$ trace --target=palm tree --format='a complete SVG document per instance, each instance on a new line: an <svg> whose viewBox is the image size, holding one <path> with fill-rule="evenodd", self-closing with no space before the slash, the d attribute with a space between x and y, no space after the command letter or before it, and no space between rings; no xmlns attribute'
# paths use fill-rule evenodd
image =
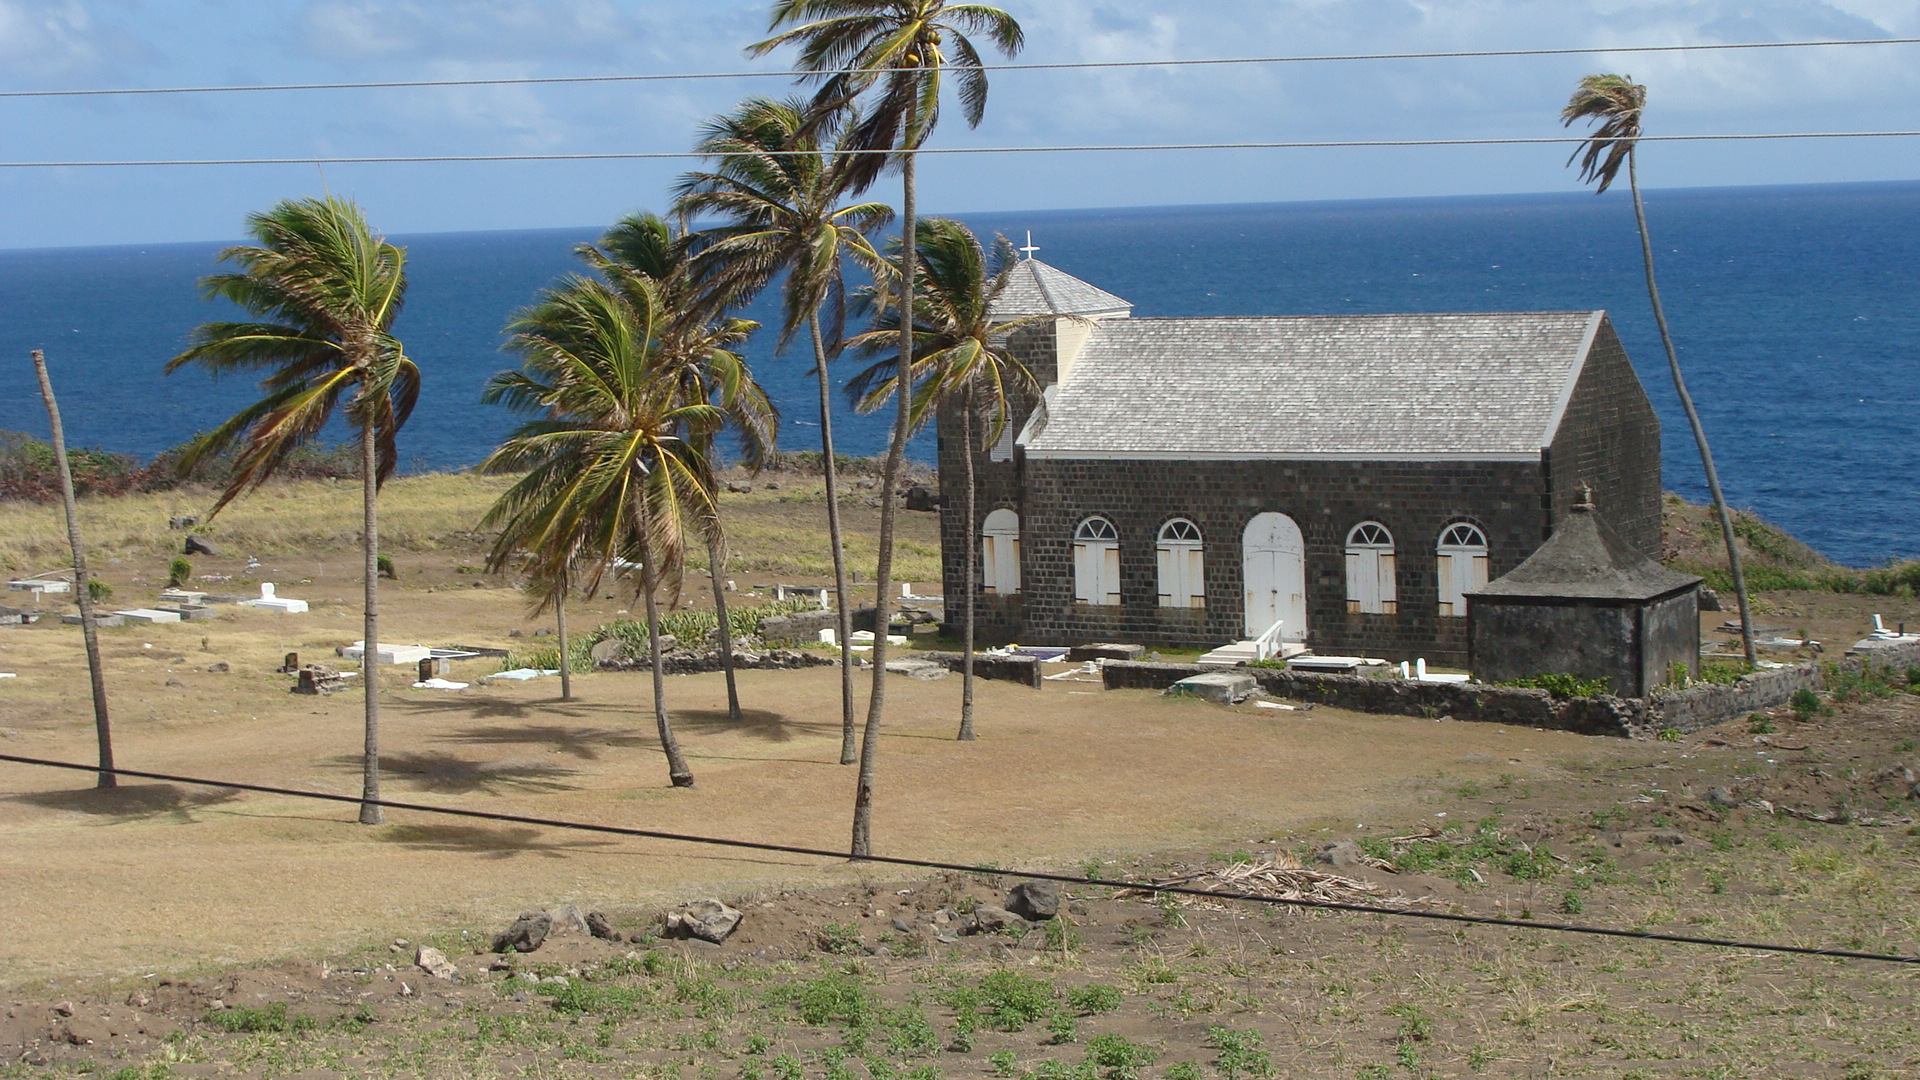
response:
<svg viewBox="0 0 1920 1080"><path fill-rule="evenodd" d="M658 303L662 313L656 334L661 377L675 383L681 403L711 402L719 410L708 424L691 426L681 434L695 447L706 471L702 484L711 496L697 524L706 542L730 719L738 723L742 718L735 672L734 648L724 585L725 533L718 513L715 442L725 425L740 436L743 463L756 472L772 455L778 426L777 412L735 346L759 328L755 321L720 316L697 282L695 257L708 238L697 234L676 235L671 225L655 214L632 214L620 220L602 238L599 245L581 244L574 251L635 306ZM651 289L652 300L640 295Z"/></svg>
<svg viewBox="0 0 1920 1080"><path fill-rule="evenodd" d="M1647 88L1622 75L1595 74L1584 77L1561 115L1565 127L1584 120L1600 124L1568 160L1579 161L1581 182L1597 181L1596 194L1604 192L1617 177L1622 162L1626 165L1642 250L1647 289L1677 394L1694 436L1728 556L1730 574L1738 601L1744 657L1750 666L1757 661L1749 601L1732 524L1704 429L1685 383L1656 282L1652 244L1637 178L1637 144L1641 136Z"/></svg>
<svg viewBox="0 0 1920 1080"><path fill-rule="evenodd" d="M844 265L848 256L870 267L879 260L866 236L891 220L892 210L879 202L844 206L855 158L820 154L819 132L803 102L754 99L708 124L697 149L717 159L714 171L689 173L678 183L676 209L681 216L716 215L724 223L708 231L709 244L701 254L702 275L710 295L743 304L784 273L780 347L786 347L802 324L809 330L819 391L819 418L830 543L837 598L843 709L841 765L857 761L851 640L851 594L841 523L824 318L837 342L844 320Z"/></svg>
<svg viewBox="0 0 1920 1080"><path fill-rule="evenodd" d="M704 401L688 403L658 341L667 314L658 287L636 280L617 290L603 281L570 275L512 321L508 347L524 359L520 371L501 372L490 380L482 400L536 415L513 432L480 467L487 473L523 473L488 513L487 524L515 521L524 549L534 554L530 575L535 581L558 581L576 556L584 570L583 588L597 589L606 570L619 559L638 561L649 636L654 712L673 787L693 786L694 778L666 711L657 590L684 562L687 524L710 513L712 501L699 448L680 433L720 423L719 410Z"/></svg>
<svg viewBox="0 0 1920 1080"><path fill-rule="evenodd" d="M267 481L295 450L320 434L344 398L346 420L358 434L362 453L363 506L365 742L360 823L380 824L377 592L378 568L377 493L396 465L396 438L419 397L419 373L390 329L404 298L406 253L373 232L357 204L330 196L286 201L248 218L248 230L258 245L227 248L219 259L236 264L240 272L205 277L200 284L205 298L227 300L261 321L204 323L194 333L190 347L167 363L167 374L194 363L217 375L238 371L265 371L261 386L266 396L192 443L178 464L184 475L202 461L238 447L232 474L209 519L242 493Z"/></svg>
<svg viewBox="0 0 1920 1080"><path fill-rule="evenodd" d="M918 232L919 261L925 270L916 291L914 364L925 373L915 379L913 409L917 427L939 406L959 404L965 472L965 503L962 712L958 740L975 739L973 669L976 617L977 510L976 453L998 441L1019 399L1030 400L1038 389L1034 376L1005 345L1010 334L1050 316L995 321L991 309L1010 279L1017 262L1010 241L997 236L991 258L972 231L956 220L934 218L921 222ZM895 392L899 366L897 305L876 312L873 329L849 342L849 346L872 356L895 350L849 382L863 412L873 410ZM985 440L975 441L976 422Z"/></svg>
<svg viewBox="0 0 1920 1080"><path fill-rule="evenodd" d="M988 84L979 53L967 34L985 35L1006 55L1016 54L1025 42L1019 23L997 6L942 0L774 0L770 29L781 32L748 48L757 57L789 43L800 47L799 69L822 83L813 101L820 110L843 110L862 100L869 101L853 130L852 145L862 151L854 180L861 190L896 156L903 181L902 236L917 237L916 153L937 125L947 55L954 57L958 94L969 126L977 126L984 115ZM899 394L894 426L883 469L882 502L876 582L874 666L855 803L851 849L856 858L870 853L874 765L885 700L885 670L897 486L911 425L911 394ZM916 256L913 244L906 244L897 296L915 296ZM912 320L902 320L899 350L909 377L914 372Z"/></svg>

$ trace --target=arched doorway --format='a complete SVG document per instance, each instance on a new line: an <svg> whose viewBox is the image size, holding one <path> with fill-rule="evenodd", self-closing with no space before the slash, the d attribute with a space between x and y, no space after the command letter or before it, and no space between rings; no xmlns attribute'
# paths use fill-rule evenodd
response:
<svg viewBox="0 0 1920 1080"><path fill-rule="evenodd" d="M1243 560L1246 633L1251 637L1264 633L1277 619L1282 622L1282 641L1305 642L1307 629L1307 610L1305 601L1304 542L1300 528L1289 516L1272 512L1259 514L1250 520L1243 534Z"/></svg>

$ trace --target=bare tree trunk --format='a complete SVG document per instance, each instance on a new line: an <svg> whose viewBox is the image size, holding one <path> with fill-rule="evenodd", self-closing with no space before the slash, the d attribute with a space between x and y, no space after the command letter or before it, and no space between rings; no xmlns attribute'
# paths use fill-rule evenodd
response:
<svg viewBox="0 0 1920 1080"><path fill-rule="evenodd" d="M359 823L375 826L384 822L383 808L374 804L380 799L379 776L379 726L377 606L378 554L377 507L378 467L374 427L370 420L362 428L364 594L364 631L362 673L365 696L365 724L363 766L363 801L360 808Z"/></svg>
<svg viewBox="0 0 1920 1080"><path fill-rule="evenodd" d="M975 585L977 554L975 447L973 441L975 403L973 388L970 382L963 393L963 448L965 488L964 511L965 517L962 697L961 722L957 737L958 741L974 741L974 664L976 621L976 589Z"/></svg>
<svg viewBox="0 0 1920 1080"><path fill-rule="evenodd" d="M903 154L902 273L897 299L901 328L895 395L897 406L895 422L883 469L876 583L875 625L870 698L862 742L850 852L856 859L871 854L871 822L878 743L885 703L887 640L890 620L892 569L899 475L911 429L917 235L915 155L910 148ZM914 105L909 102L904 131L913 132L916 123Z"/></svg>
<svg viewBox="0 0 1920 1080"><path fill-rule="evenodd" d="M60 481L69 542L74 563L76 601L80 608L83 643L88 662L95 717L99 764L96 785L99 789L117 787L111 741L111 729L92 598L88 587L90 582L77 515L77 506L61 419L42 350L32 350L31 355L50 422L52 442Z"/></svg>
<svg viewBox="0 0 1920 1080"><path fill-rule="evenodd" d="M1627 155L1630 184L1641 242L1646 279L1652 307L1668 360L1676 392L1689 423L1700 455L1711 498L1721 529L1728 557L1730 573L1737 599L1745 661L1751 667L1757 660L1749 599L1732 524L1706 434L1683 378L1655 279L1653 250L1637 178L1637 151L1631 149Z"/></svg>
<svg viewBox="0 0 1920 1080"><path fill-rule="evenodd" d="M675 787L693 787L694 777L674 732L665 706L664 687L664 660L661 646L658 609L656 597L657 577L655 554L648 539L648 511L643 505L636 512L639 526L642 586L650 649L653 699L658 732L668 765L671 784Z"/></svg>
<svg viewBox="0 0 1920 1080"><path fill-rule="evenodd" d="M724 586L724 557L720 523L716 512L707 524L706 537L717 621L718 641L728 698L729 719L736 724L742 720L735 670L733 638L729 618ZM709 476L709 488L714 485L713 478Z"/></svg>
<svg viewBox="0 0 1920 1080"><path fill-rule="evenodd" d="M809 326L815 354L818 380L823 469L831 549L835 579L837 613L836 624L837 643L840 651L843 717L842 742L839 763L847 766L856 762L857 754L853 655L851 645L853 599L848 576L841 525L836 461L832 431L831 393L827 367L827 357L817 309L809 313Z"/></svg>
<svg viewBox="0 0 1920 1080"><path fill-rule="evenodd" d="M563 575L555 602L556 631L558 639L559 653L559 667L563 702L569 702L574 700L571 688L571 667L566 619L566 601L570 586Z"/></svg>

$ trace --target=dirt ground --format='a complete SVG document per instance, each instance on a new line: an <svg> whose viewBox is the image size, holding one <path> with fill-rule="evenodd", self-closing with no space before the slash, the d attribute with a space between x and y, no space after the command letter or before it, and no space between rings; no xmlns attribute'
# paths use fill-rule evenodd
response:
<svg viewBox="0 0 1920 1080"><path fill-rule="evenodd" d="M1093 886L1070 887L1063 916L990 934L953 934L978 905L1004 903L1012 877L939 875L396 812L380 828L353 825L353 807L141 781L96 792L86 776L0 763L0 1077L636 1076L656 1080L940 1080L945 1074L1031 1080L1240 1080L1244 1077L1898 1077L1920 1070L1914 967L1201 903L1166 904ZM1852 688L1804 717L1782 709L1680 741L1628 742L1433 720L1217 706L1077 683L980 685L980 741L955 743L959 684L891 676L875 821L879 853L1141 880L1271 858L1312 866L1321 844L1356 840L1367 861L1324 871L1426 908L1915 955L1920 949L1918 697L1901 680ZM741 674L745 723L728 723L719 675L674 678L667 695L699 784L669 789L643 674L592 673L563 704L554 679L418 692L395 667L383 685L386 796L407 801L838 849L845 846L854 776L838 759L838 674L832 669ZM214 622L103 631L122 766L356 795L362 698L290 695L282 654L323 661L360 634L351 552L310 557L200 559L234 593L267 579L314 608L294 617L226 607ZM547 626L512 589L468 571L475 554L452 546L405 554L383 597L386 640L508 648L532 644ZM88 761L94 746L77 628L45 624L1 630L0 753ZM482 945L520 911L572 903L605 913L631 942L560 939L493 972ZM1866 599L1775 593L1762 616L1842 647L1864 629ZM655 940L664 910L709 895L747 912L725 946ZM149 599L166 561L158 546L103 566L121 604ZM786 493L763 509L766 543L808 528L813 506ZM411 964L419 943L446 950L461 974L436 980ZM615 595L578 606L574 627L591 627L627 605ZM451 677L476 683L498 660L459 661ZM741 588L805 575L745 572Z"/></svg>

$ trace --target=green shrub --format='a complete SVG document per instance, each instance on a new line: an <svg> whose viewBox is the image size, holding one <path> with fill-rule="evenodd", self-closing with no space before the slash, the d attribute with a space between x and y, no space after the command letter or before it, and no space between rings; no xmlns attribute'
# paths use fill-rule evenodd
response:
<svg viewBox="0 0 1920 1080"><path fill-rule="evenodd" d="M384 553L376 554L376 570L378 575L391 579L397 578L394 564L390 556Z"/></svg>
<svg viewBox="0 0 1920 1080"><path fill-rule="evenodd" d="M1545 690L1555 698L1591 697L1610 693L1610 686L1606 679L1589 679L1570 674L1558 673L1546 673L1535 676L1507 681L1496 685L1520 688L1532 688Z"/></svg>
<svg viewBox="0 0 1920 1080"><path fill-rule="evenodd" d="M104 602L110 599L114 592L113 587L101 580L90 578L87 583L87 590L89 598L95 602Z"/></svg>
<svg viewBox="0 0 1920 1080"><path fill-rule="evenodd" d="M1117 987L1100 984L1089 984L1066 991L1065 999L1068 1006L1085 1015L1096 1015L1118 1009L1122 1003L1122 993Z"/></svg>
<svg viewBox="0 0 1920 1080"><path fill-rule="evenodd" d="M860 930L856 925L848 924L830 923L821 928L815 935L816 946L824 952L839 955L846 955L859 952L863 946Z"/></svg>
<svg viewBox="0 0 1920 1080"><path fill-rule="evenodd" d="M169 561L167 584L168 588L178 588L185 585L192 580L193 568L191 561L183 556L176 556Z"/></svg>
<svg viewBox="0 0 1920 1080"><path fill-rule="evenodd" d="M1087 1062L1095 1066L1106 1080L1135 1080L1139 1069L1152 1063L1158 1055L1151 1047L1132 1042L1117 1034L1109 1033L1093 1037L1087 1044Z"/></svg>
<svg viewBox="0 0 1920 1080"><path fill-rule="evenodd" d="M1810 689L1804 687L1795 691L1788 703L1797 719L1804 722L1819 714L1831 711L1823 704L1817 694Z"/></svg>
<svg viewBox="0 0 1920 1080"><path fill-rule="evenodd" d="M878 999L874 994L852 976L842 973L833 973L801 983L794 993L794 1004L803 1022L816 1028L838 1023L851 1028L868 1024L877 1017Z"/></svg>

